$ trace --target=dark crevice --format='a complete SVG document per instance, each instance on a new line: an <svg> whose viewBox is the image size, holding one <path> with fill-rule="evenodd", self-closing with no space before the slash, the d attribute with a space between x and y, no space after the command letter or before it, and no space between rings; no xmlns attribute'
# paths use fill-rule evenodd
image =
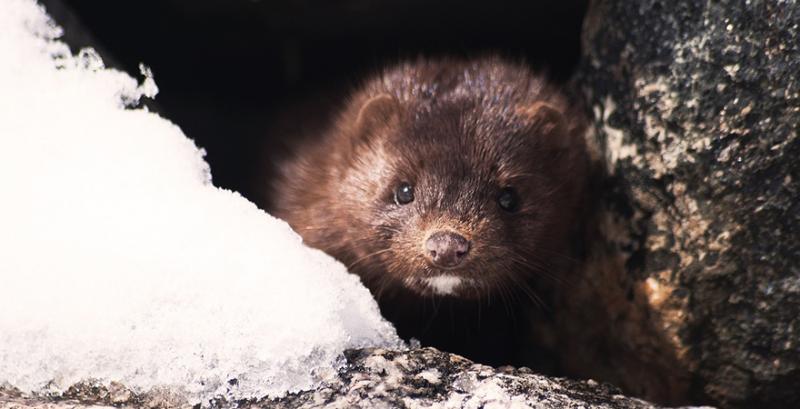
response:
<svg viewBox="0 0 800 409"><path fill-rule="evenodd" d="M142 62L151 67L161 91L154 106L166 117L180 125L184 132L206 151L216 185L239 191L252 200L264 173L263 152L279 148L281 138L289 138L298 123L325 116L328 110L338 108L340 99L367 74L394 62L419 56L500 54L548 71L556 80L567 80L579 61L580 28L587 1L541 2L477 2L379 1L348 0L334 2L310 0L277 2L245 0L122 0L113 2L98 0L46 0L42 1L60 23L67 26L67 40L74 49L89 45L97 47L109 65L137 75ZM78 21L86 30L69 31Z"/></svg>

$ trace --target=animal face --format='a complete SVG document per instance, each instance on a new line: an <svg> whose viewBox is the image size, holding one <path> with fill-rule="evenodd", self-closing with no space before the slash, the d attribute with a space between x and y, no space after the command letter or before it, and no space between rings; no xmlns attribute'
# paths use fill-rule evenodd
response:
<svg viewBox="0 0 800 409"><path fill-rule="evenodd" d="M538 276L552 279L554 259L564 257L566 236L575 211L570 180L576 160L563 114L551 105L502 107L482 106L465 97L433 106L396 103L392 114L375 129L361 129L364 143L353 146L351 166L343 181L354 198L350 203L363 209L353 213L367 229L369 239L351 267L378 293L399 284L421 295L435 294L465 298L489 297L493 294L510 296L518 290L528 291L529 280Z"/></svg>

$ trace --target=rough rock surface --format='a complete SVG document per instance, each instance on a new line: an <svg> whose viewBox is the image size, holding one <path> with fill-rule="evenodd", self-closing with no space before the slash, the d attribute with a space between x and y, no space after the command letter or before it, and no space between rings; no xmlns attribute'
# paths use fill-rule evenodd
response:
<svg viewBox="0 0 800 409"><path fill-rule="evenodd" d="M322 407L345 408L592 408L632 408L643 409L656 407L642 400L625 397L614 387L592 381L575 381L538 375L525 368L503 370L472 363L466 359L430 348L423 348L406 351L394 351L379 349L354 350L346 352L347 363L338 376L316 390L289 395L281 399L252 402L210 402L211 406L225 407L276 408L315 408ZM61 397L27 397L10 389L0 388L0 409L45 408L51 409L70 408L95 408L121 406L156 408L181 407L189 405L169 393L158 392L147 395L137 395L116 384L106 387L99 384L88 383L73 387Z"/></svg>
<svg viewBox="0 0 800 409"><path fill-rule="evenodd" d="M612 183L606 190L608 207L627 224L628 242L624 244L626 270L654 314L651 319L671 348L679 368L690 376L685 392L694 399L708 399L728 407L800 407L800 137L800 5L797 1L765 0L620 1L598 0L592 3L584 28L584 61L578 77L596 121L596 133Z"/></svg>
<svg viewBox="0 0 800 409"><path fill-rule="evenodd" d="M562 408L651 408L655 406L640 400L625 397L614 387L592 381L575 381L538 375L525 368L517 369L507 367L496 370L487 366L473 363L456 355L440 352L432 348L423 348L404 352L377 350L352 351L347 354L348 363L347 370L335 381L315 391L294 395L274 403L275 408L309 408L324 405L335 407L393 408L507 408L511 407Z"/></svg>

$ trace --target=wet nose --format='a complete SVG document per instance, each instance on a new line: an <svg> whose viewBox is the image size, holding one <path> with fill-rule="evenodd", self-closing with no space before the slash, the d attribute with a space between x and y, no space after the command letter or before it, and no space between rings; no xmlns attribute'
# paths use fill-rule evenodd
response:
<svg viewBox="0 0 800 409"><path fill-rule="evenodd" d="M440 231L432 234L427 240L425 244L425 254L428 260L436 266L448 268L457 266L465 259L470 249L470 242L462 236L452 232Z"/></svg>

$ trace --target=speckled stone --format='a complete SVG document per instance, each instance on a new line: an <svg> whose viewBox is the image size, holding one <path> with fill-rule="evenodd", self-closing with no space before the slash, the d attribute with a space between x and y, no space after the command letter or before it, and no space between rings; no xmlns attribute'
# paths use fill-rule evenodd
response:
<svg viewBox="0 0 800 409"><path fill-rule="evenodd" d="M278 401L261 402L259 406L273 408L314 408L323 406L337 408L562 408L656 408L643 400L625 397L614 387L592 381L574 381L537 375L526 368L516 369L509 367L497 369L474 363L458 356L441 352L431 347L402 352L374 349L347 352L348 365L339 378L318 390L292 395Z"/></svg>
<svg viewBox="0 0 800 409"><path fill-rule="evenodd" d="M644 401L623 396L616 387L592 381L576 381L539 375L526 368L492 368L431 348L423 348L404 351L377 349L353 350L345 352L346 362L342 370L334 377L315 390L291 394L280 399L253 401L226 402L222 400L208 402L203 406L249 408L463 408L556 408L560 409L581 408L625 408L645 409L658 407ZM137 395L117 384L112 384L111 389L91 381L73 387L62 396L26 396L8 387L0 387L0 409L58 409L75 408L96 409L115 406L142 408L182 408L191 406L167 391L155 391L145 395Z"/></svg>
<svg viewBox="0 0 800 409"><path fill-rule="evenodd" d="M800 3L794 0L636 1L595 0L589 12L584 33L584 58L578 77L594 115L598 139L618 195L608 195L626 219L637 242L630 244L629 273L656 289L653 304L672 310L660 325L682 343L684 363L693 375L693 391L728 407L800 407L800 137Z"/></svg>

